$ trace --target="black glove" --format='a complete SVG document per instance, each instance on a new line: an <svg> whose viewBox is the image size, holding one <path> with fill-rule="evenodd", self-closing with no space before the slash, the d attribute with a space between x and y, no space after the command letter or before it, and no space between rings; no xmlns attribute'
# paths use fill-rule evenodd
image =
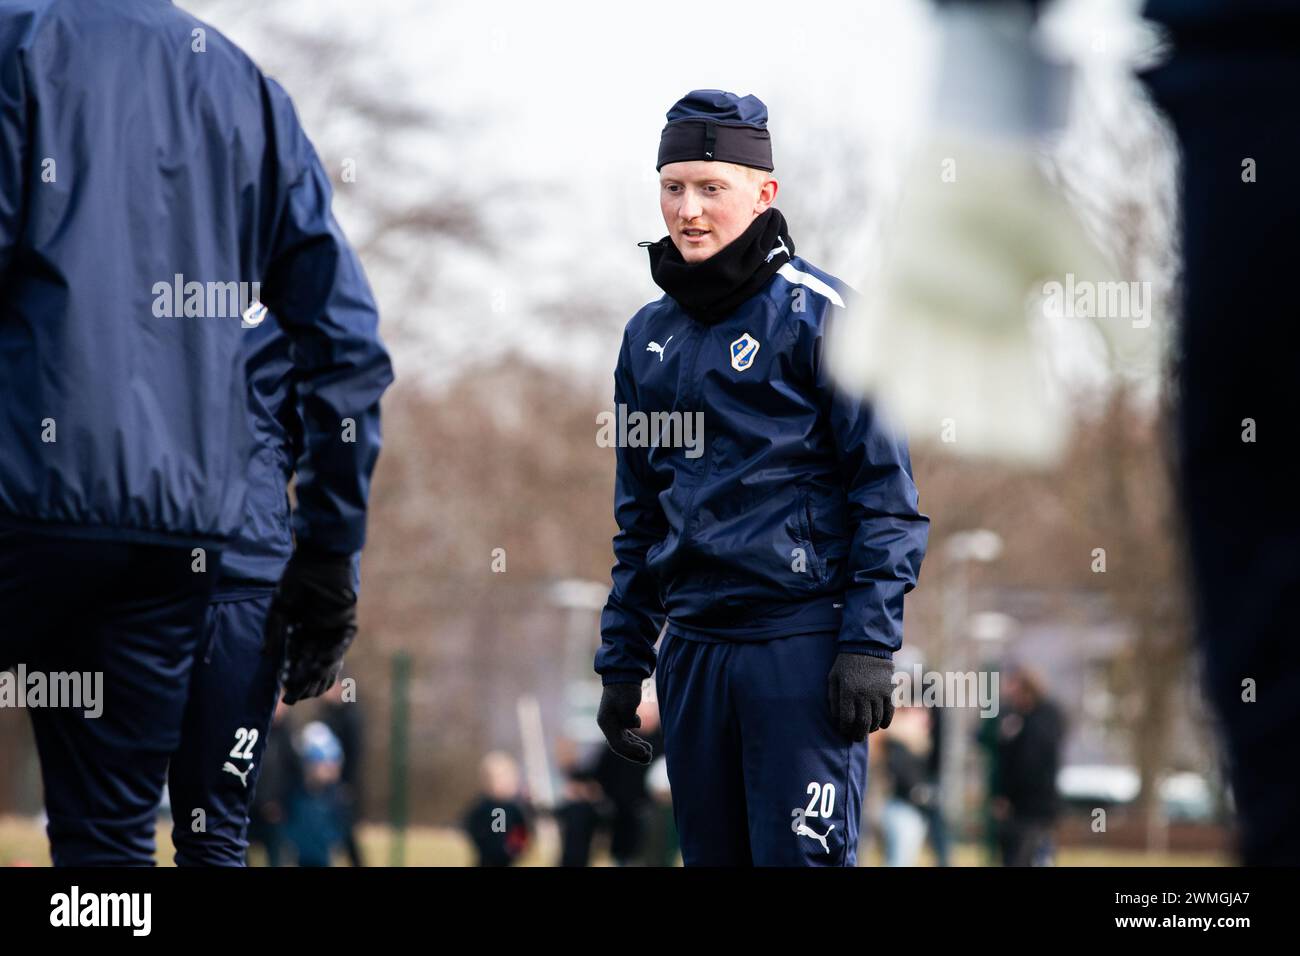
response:
<svg viewBox="0 0 1300 956"><path fill-rule="evenodd" d="M290 704L320 695L333 686L341 670L344 654L356 636L356 594L352 587L352 558L298 547L282 575L268 618L267 631L268 647L285 647L285 657L280 676L284 703Z"/></svg>
<svg viewBox="0 0 1300 956"><path fill-rule="evenodd" d="M832 720L841 734L854 741L863 741L869 733L889 726L895 711L892 699L894 666L892 661L866 654L841 652L836 658L829 676L829 697Z"/></svg>
<svg viewBox="0 0 1300 956"><path fill-rule="evenodd" d="M639 728L642 723L637 711L642 699L641 683L613 683L604 687L597 715L597 722L612 749L617 755L635 763L647 765L652 761L652 747L647 740L631 732L631 728Z"/></svg>

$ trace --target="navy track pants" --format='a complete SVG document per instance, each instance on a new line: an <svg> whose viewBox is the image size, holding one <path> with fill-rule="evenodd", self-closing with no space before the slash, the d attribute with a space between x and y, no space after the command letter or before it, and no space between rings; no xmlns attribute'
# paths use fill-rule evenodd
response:
<svg viewBox="0 0 1300 956"><path fill-rule="evenodd" d="M837 652L836 635L803 635L758 642L705 643L666 634L657 660L656 683L674 811L684 863L689 866L856 866L859 825L867 775L867 742L853 743L840 735L830 716L827 678Z"/></svg>
<svg viewBox="0 0 1300 956"><path fill-rule="evenodd" d="M227 590L217 594L208 610L204 640L195 661L189 699L185 713L181 741L171 763L168 778L174 825L175 862L180 866L245 866L249 809L279 691L278 676L284 646L267 647L264 634L274 588Z"/></svg>
<svg viewBox="0 0 1300 956"><path fill-rule="evenodd" d="M42 707L29 710L40 760L52 860L56 866L151 866L154 862L156 823L169 757L178 744L193 660L220 563L220 552L209 549L198 564L193 549L64 538L2 528L0 538L0 666L23 663L29 673L101 675L102 699L97 717L77 707Z"/></svg>

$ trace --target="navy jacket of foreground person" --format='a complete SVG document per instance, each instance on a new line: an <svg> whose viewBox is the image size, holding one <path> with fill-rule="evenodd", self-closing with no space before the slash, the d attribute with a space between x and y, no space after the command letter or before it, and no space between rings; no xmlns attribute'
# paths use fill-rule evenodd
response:
<svg viewBox="0 0 1300 956"><path fill-rule="evenodd" d="M294 528L300 543L342 555L362 549L368 481L379 447L378 398L392 377L388 358L377 336L377 310L359 264L330 213L331 186L286 94L226 38L163 0L3 0L0 17L0 522L46 533L185 546L228 542L245 521L247 475L255 438L250 432L241 315L258 298L274 313L291 340L303 429ZM132 75L133 96L117 96L124 70ZM339 440L351 419L356 441ZM79 42L92 29L100 42Z"/></svg>
<svg viewBox="0 0 1300 956"><path fill-rule="evenodd" d="M869 405L834 390L823 354L827 324L852 293L844 284L796 255L783 264L763 289L715 324L695 320L668 294L642 308L627 325L615 374L615 403L634 425L633 413L698 413L703 432L699 447L645 447L631 427L617 447L615 564L612 589L601 620L602 644L595 663L605 685L644 679L654 671L656 641L666 615L669 633L705 641L747 641L836 632L840 650L889 657L901 645L904 596L916 583L928 536L928 519L920 513L906 444L874 415Z"/></svg>
<svg viewBox="0 0 1300 956"><path fill-rule="evenodd" d="M268 314L257 327L245 332L244 371L247 377L253 446L248 472L247 506L244 520L235 537L223 548L221 563L221 587L237 587L248 584L273 586L280 581L293 550L294 540L288 487L303 452L303 429L297 392L298 375L292 362L292 341L284 332L276 316ZM353 591L360 591L360 552L353 554ZM377 438L379 422L375 410L366 416Z"/></svg>

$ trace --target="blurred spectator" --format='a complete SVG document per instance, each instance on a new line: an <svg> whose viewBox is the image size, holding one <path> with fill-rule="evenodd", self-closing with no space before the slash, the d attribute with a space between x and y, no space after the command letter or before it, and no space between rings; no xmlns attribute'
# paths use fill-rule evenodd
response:
<svg viewBox="0 0 1300 956"><path fill-rule="evenodd" d="M644 863L648 866L667 867L676 865L681 860L672 805L672 797L666 762L664 756L656 756L647 770L646 783L649 799L647 811L648 828L643 850ZM652 745L659 746L659 738L655 738Z"/></svg>
<svg viewBox="0 0 1300 956"><path fill-rule="evenodd" d="M999 822L999 836L1004 866L1034 866L1053 865L1055 852L1053 829L1059 810L1059 799L1056 786L1064 734L1064 720L1060 710L1047 696L1042 678L1025 667L1011 670L1004 683L1005 706L998 720L997 773L992 811Z"/></svg>
<svg viewBox="0 0 1300 956"><path fill-rule="evenodd" d="M343 759L342 747L332 731L322 722L314 721L304 727L301 737L302 784L290 798L285 833L297 850L297 862L300 867L329 867L334 849L342 847L346 834L346 811L340 785Z"/></svg>
<svg viewBox="0 0 1300 956"><path fill-rule="evenodd" d="M950 865L950 851L947 827L940 792L944 709L940 706L925 707L927 744L924 752L924 767L922 779L915 788L917 796L925 797L913 803L925 818L924 837L932 848L937 866L946 867ZM895 707L908 703L919 705L923 698L923 687L913 687L913 677L926 671L926 659L917 648L904 646L895 655ZM883 761L886 773L890 773L887 752Z"/></svg>
<svg viewBox="0 0 1300 956"><path fill-rule="evenodd" d="M531 836L526 809L520 797L520 773L516 761L506 753L493 752L484 756L481 766L482 794L465 813L462 825L476 849L477 857L476 865L482 867L497 867L508 866L516 862L529 845Z"/></svg>
<svg viewBox="0 0 1300 956"><path fill-rule="evenodd" d="M562 799L556 810L556 817L561 833L561 852L559 865L563 867L585 867L589 865L591 844L598 822L598 807L602 797L601 789L594 779L594 756L579 754L577 745L571 739L563 738L557 744L557 763L564 776Z"/></svg>
<svg viewBox="0 0 1300 956"><path fill-rule="evenodd" d="M890 727L877 732L875 740L884 747L884 764L888 777L888 794L881 816L882 840L886 866L915 866L926 835L928 810L937 793L928 780L928 759L931 748L930 718L927 709L919 707L901 707L896 709Z"/></svg>
<svg viewBox="0 0 1300 956"><path fill-rule="evenodd" d="M339 791L344 808L344 822L345 828L344 847L351 865L357 867L365 865L355 833L355 827L362 814L361 803L361 773L363 762L364 736L364 717L359 703L351 695L345 700L345 683L348 689L355 686L351 681L341 679L323 696L320 719L336 736L342 748L343 760Z"/></svg>
<svg viewBox="0 0 1300 956"><path fill-rule="evenodd" d="M638 865L642 863L651 799L647 784L649 767L633 763L619 756L608 748L602 748L595 770L595 779L602 789L607 801L606 809L610 833L610 855L618 866ZM652 699L644 701L638 710L641 721L641 735L650 742L655 758L663 753L663 738L657 702Z"/></svg>
<svg viewBox="0 0 1300 956"><path fill-rule="evenodd" d="M280 701L276 705L263 756L263 764L255 789L250 809L250 822L248 836L250 846L261 845L265 850L268 866L277 867L283 864L284 827L289 799L301 786L301 769L293 743L289 706Z"/></svg>
<svg viewBox="0 0 1300 956"><path fill-rule="evenodd" d="M644 865L648 829L654 810L654 802L647 785L650 767L628 761L607 747L602 746L585 761L571 761L565 789L566 801L558 811L562 834L561 866L583 867L589 865L592 843L598 830L608 828L610 836L610 854L617 866ZM637 710L641 720L640 735L649 742L655 758L663 754L663 738L657 702L646 698Z"/></svg>
<svg viewBox="0 0 1300 956"><path fill-rule="evenodd" d="M929 733L931 744L926 761L926 783L930 789L930 800L921 808L927 823L926 833L927 839L935 855L936 866L945 867L951 865L950 848L947 825L944 816L939 784L942 764L943 710L940 706L927 709L929 717Z"/></svg>

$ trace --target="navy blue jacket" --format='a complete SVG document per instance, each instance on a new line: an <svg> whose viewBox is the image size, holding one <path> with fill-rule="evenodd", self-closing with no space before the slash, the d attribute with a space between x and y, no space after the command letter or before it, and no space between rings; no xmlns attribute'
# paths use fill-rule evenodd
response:
<svg viewBox="0 0 1300 956"><path fill-rule="evenodd" d="M303 429L294 530L298 540L335 553L355 553L363 546L367 489L379 447L379 398L393 374L379 336L377 310L360 265L330 212L331 185L283 90L219 33L164 0L3 0L0 4L0 521L61 534L176 544L227 543L244 524L248 471L256 441L250 428L241 296L233 311L221 289L256 290L289 336ZM170 295L178 275L186 297Z"/></svg>
<svg viewBox="0 0 1300 956"><path fill-rule="evenodd" d="M605 684L640 680L654 671L654 645L666 616L670 633L697 640L738 641L835 632L842 650L890 658L902 641L903 596L915 586L928 539L928 518L920 514L905 441L885 428L868 405L833 389L822 353L827 322L852 292L847 286L796 256L757 294L716 325L697 323L668 295L642 308L627 325L615 374L615 402L632 412L703 412L703 453L680 447L644 447L631 428L617 450L613 586L601 619L602 642L595 664Z"/></svg>
<svg viewBox="0 0 1300 956"><path fill-rule="evenodd" d="M259 327L246 333L246 354L245 369L249 384L249 414L254 443L248 474L248 492L245 517L237 535L222 551L223 578L265 584L277 583L292 552L290 506L287 488L302 446L302 431L288 337L272 315L268 315Z"/></svg>
<svg viewBox="0 0 1300 956"><path fill-rule="evenodd" d="M245 334L245 369L249 384L249 409L254 448L248 471L248 492L245 518L235 538L221 551L223 586L276 585L294 549L287 487L302 451L303 431L291 353L291 341L269 313L260 326ZM359 590L360 554L354 554L354 588ZM366 433L378 436L378 421Z"/></svg>

